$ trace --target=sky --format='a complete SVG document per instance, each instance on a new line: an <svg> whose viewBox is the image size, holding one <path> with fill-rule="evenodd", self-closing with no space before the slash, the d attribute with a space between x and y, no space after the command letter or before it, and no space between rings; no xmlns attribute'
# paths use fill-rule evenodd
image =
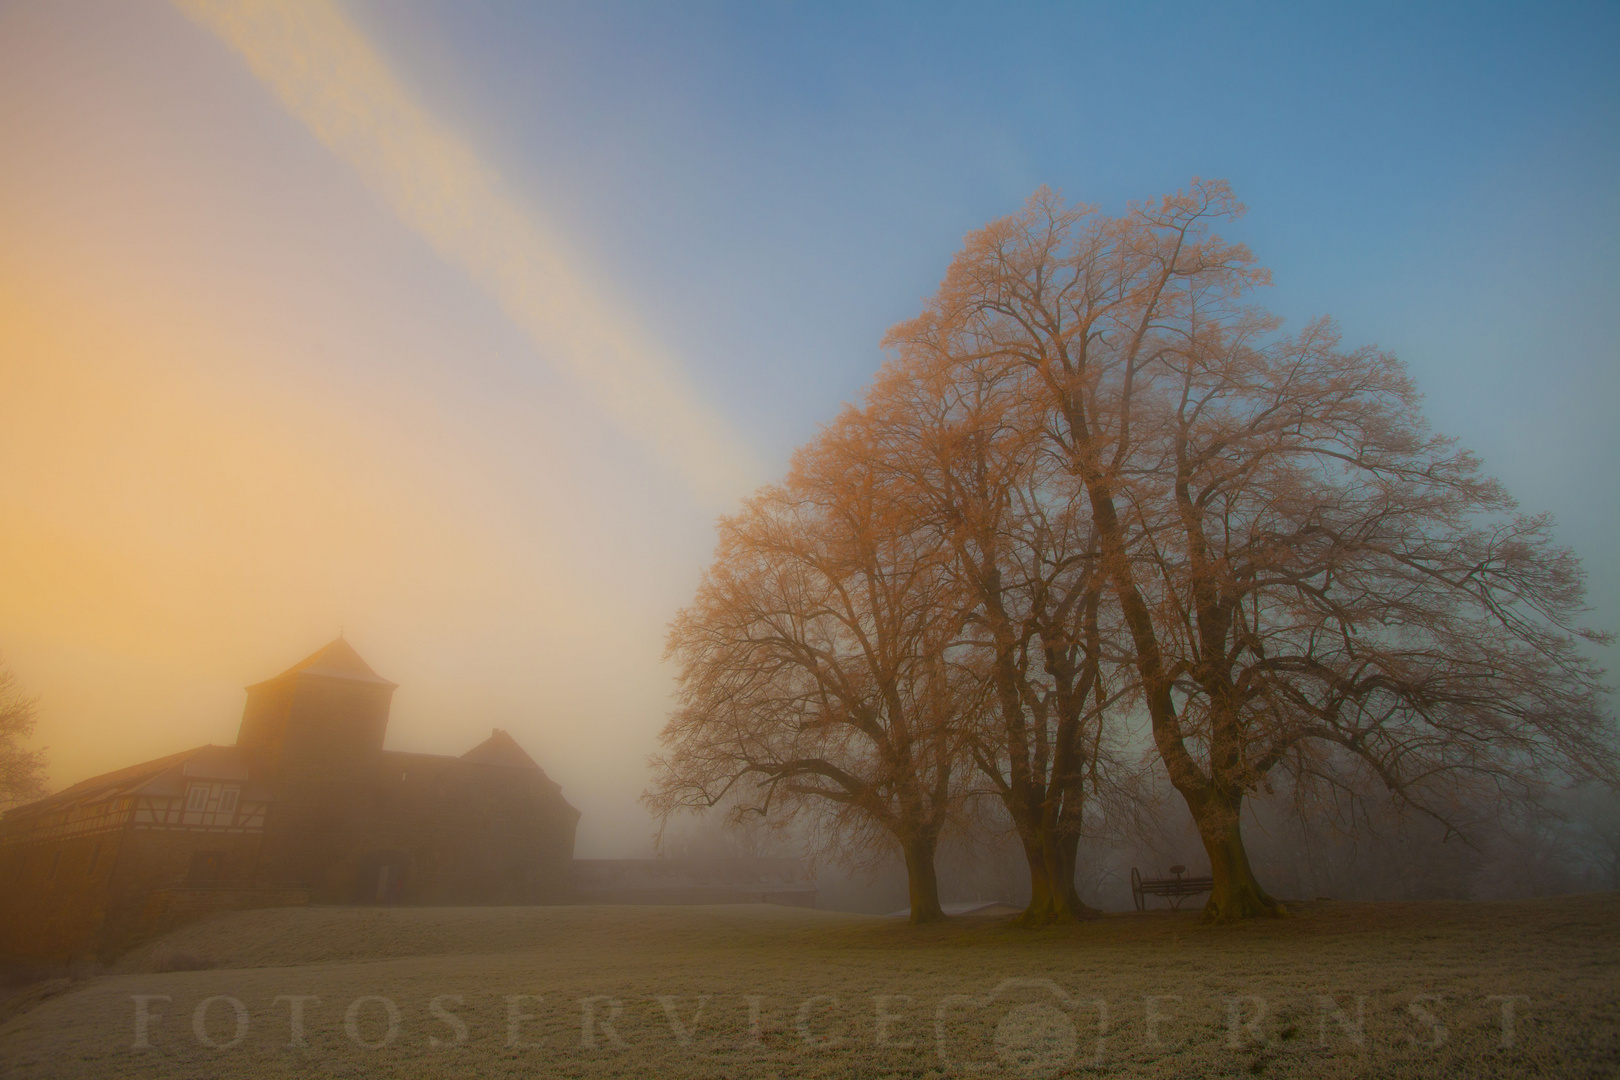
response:
<svg viewBox="0 0 1620 1080"><path fill-rule="evenodd" d="M1015 209L1040 184L1112 212L1206 176L1227 178L1250 211L1224 233L1249 244L1276 281L1261 301L1294 324L1332 314L1352 345L1376 342L1409 364L1435 426L1474 450L1531 512L1550 512L1590 572L1592 625L1620 627L1620 80L1620 8L1610 5L425 3L418 0L0 0L0 633L0 655L39 705L35 744L48 747L53 787L190 746L234 740L243 691L343 633L397 690L387 744L393 749L460 754L501 726L513 734L581 810L578 855L644 855L652 827L637 802L674 687L662 636L711 557L715 517L785 469L789 456L871 378L885 328L918 312L967 232Z"/></svg>

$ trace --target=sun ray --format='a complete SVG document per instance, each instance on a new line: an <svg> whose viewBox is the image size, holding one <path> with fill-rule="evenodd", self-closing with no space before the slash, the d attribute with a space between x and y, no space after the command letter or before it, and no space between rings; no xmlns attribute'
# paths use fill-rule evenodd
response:
<svg viewBox="0 0 1620 1080"><path fill-rule="evenodd" d="M721 506L758 484L760 467L723 418L698 398L677 361L645 332L624 305L584 275L566 245L467 144L415 102L363 34L327 0L175 0L176 5L243 55L253 71L324 145L355 169L404 222L489 291L542 355L561 365L603 408L622 434L640 441L685 480L696 497Z"/></svg>

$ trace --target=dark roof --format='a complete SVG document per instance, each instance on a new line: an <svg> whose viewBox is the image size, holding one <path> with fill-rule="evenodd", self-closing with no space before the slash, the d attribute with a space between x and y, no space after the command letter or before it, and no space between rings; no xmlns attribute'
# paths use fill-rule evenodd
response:
<svg viewBox="0 0 1620 1080"><path fill-rule="evenodd" d="M182 792L187 777L229 780L248 780L253 762L252 751L242 747L207 745L89 778L40 800L7 810L4 816L9 819L29 817L77 803L96 802L122 794L162 787L170 787ZM165 780L172 781L166 785L158 783Z"/></svg>
<svg viewBox="0 0 1620 1080"><path fill-rule="evenodd" d="M508 770L508 777L522 778L519 782L537 784L561 798L561 787L503 730L495 729L490 738L459 757L410 753L398 751L383 751L382 758L385 766L410 774L444 775L445 770L459 769L470 766L474 769L490 768ZM566 811L577 817L579 812L563 800Z"/></svg>
<svg viewBox="0 0 1620 1080"><path fill-rule="evenodd" d="M185 762L182 772L184 776L222 780L248 780L253 762L251 750L236 745L224 746L209 745L192 752Z"/></svg>
<svg viewBox="0 0 1620 1080"><path fill-rule="evenodd" d="M508 733L501 729L494 729L491 737L461 756L459 760L471 764L506 766L541 771L539 767Z"/></svg>
<svg viewBox="0 0 1620 1080"><path fill-rule="evenodd" d="M42 808L48 805L58 805L68 803L93 794L102 789L112 790L133 788L172 767L183 762L201 747L192 750L170 755L89 778L79 782L41 800L28 804L28 808Z"/></svg>
<svg viewBox="0 0 1620 1080"><path fill-rule="evenodd" d="M346 640L341 636L275 677L247 687L250 691L259 687L301 675L310 675L396 687L395 683L381 677L366 663Z"/></svg>

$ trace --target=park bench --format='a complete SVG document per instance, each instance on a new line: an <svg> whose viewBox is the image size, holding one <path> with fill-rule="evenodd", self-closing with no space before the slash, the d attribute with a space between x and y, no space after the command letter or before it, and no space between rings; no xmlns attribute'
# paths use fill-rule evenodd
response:
<svg viewBox="0 0 1620 1080"><path fill-rule="evenodd" d="M1131 887L1136 910L1145 912L1147 896L1156 896L1169 899L1172 909L1178 910L1182 901L1187 897L1209 892L1214 882L1211 876L1187 877L1184 866L1177 865L1170 868L1171 877L1143 879L1136 867L1131 869Z"/></svg>

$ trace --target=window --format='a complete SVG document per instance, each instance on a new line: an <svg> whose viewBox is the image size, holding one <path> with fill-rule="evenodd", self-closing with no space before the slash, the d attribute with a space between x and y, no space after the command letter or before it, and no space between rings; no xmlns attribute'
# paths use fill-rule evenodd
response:
<svg viewBox="0 0 1620 1080"><path fill-rule="evenodd" d="M186 808L187 812L201 812L206 809L210 787L206 784L194 784L189 788Z"/></svg>
<svg viewBox="0 0 1620 1080"><path fill-rule="evenodd" d="M87 872L88 875L93 876L96 870L102 848L102 842L98 841L93 848Z"/></svg>
<svg viewBox="0 0 1620 1080"><path fill-rule="evenodd" d="M241 789L234 785L226 785L221 792L217 809L218 813L225 815L235 814Z"/></svg>
<svg viewBox="0 0 1620 1080"><path fill-rule="evenodd" d="M48 874L48 879L54 879L58 870L61 858L61 850L59 847L53 854L51 865Z"/></svg>

